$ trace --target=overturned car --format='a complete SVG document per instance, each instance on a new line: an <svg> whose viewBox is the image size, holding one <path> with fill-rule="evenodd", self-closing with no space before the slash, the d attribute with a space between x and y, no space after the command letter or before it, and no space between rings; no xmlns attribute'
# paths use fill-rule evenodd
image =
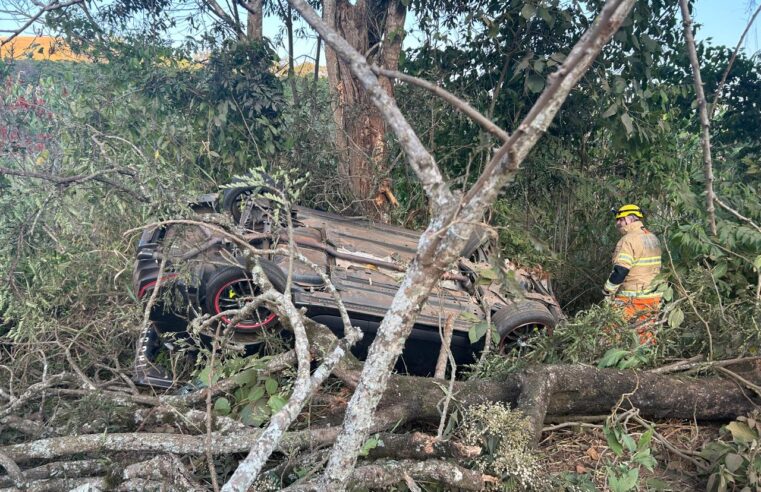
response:
<svg viewBox="0 0 761 492"><path fill-rule="evenodd" d="M294 305L305 309L307 317L330 328L340 338L344 333L336 297L327 290L321 273L330 279L353 324L364 332L364 337L352 352L363 359L416 251L420 233L410 230L296 206L290 209L288 218L259 186L242 186L200 197L191 206L201 223L227 224L230 231L258 249L269 250L288 245L285 223L290 222L293 241L306 262L293 259L290 285L287 281L289 257L279 253L259 258L259 264L272 285L282 292L289 284ZM280 332L278 317L264 307L257 308L249 318L237 321L223 313L239 309L261 292L246 265L240 244L214 227L186 220L144 230L139 239L133 273L134 294L144 303L153 296L149 317L151 322L141 342L136 365L136 382L163 387L171 387L172 379L152 363L166 338L186 337L190 321L204 314L217 315L233 342L255 351L262 333ZM521 350L529 344L531 335L551 332L563 315L546 278L518 268L498 257L494 241L483 231L471 236L452 271L446 273L420 312L396 368L417 375L432 374L441 346L440 328L446 323L452 323L451 351L458 365L472 362L483 348L486 320L490 318L501 351Z"/></svg>

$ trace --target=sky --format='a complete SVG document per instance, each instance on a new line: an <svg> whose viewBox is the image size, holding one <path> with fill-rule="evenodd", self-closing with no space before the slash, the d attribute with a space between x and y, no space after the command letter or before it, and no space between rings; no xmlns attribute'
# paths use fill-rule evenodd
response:
<svg viewBox="0 0 761 492"><path fill-rule="evenodd" d="M701 24L697 37L700 41L711 38L712 44L717 45L721 44L735 47L752 14L760 0L697 0L693 16L696 23ZM750 53L758 51L761 46L761 15L759 15L750 30L744 43L745 50Z"/></svg>
<svg viewBox="0 0 761 492"><path fill-rule="evenodd" d="M753 11L760 0L696 0L694 12L695 22L701 25L697 35L699 40L710 39L711 44L718 45L735 46ZM761 47L761 14L749 32L744 43L746 52L751 53L757 52ZM264 34L274 41L281 56L285 57L286 52L283 40L278 39L279 22L273 18L266 18L264 25ZM295 51L300 59L296 62L309 61L314 54L316 43L316 38L298 40ZM8 30L17 26L0 16L0 31ZM415 36L407 36L406 41L408 46L415 43ZM408 16L408 27L411 27L412 16ZM0 12L4 2L9 0L0 0Z"/></svg>
<svg viewBox="0 0 761 492"><path fill-rule="evenodd" d="M697 39L701 41L707 40L714 45L726 45L734 49L753 12L761 0L697 0L693 11L694 21L701 26L697 33ZM759 15L750 30L743 44L747 53L754 53L761 49L761 15ZM295 52L301 54L303 60L307 56L313 56L316 48L316 39L298 40ZM273 18L266 18L264 25L264 35L276 41L276 36L279 25L277 20ZM405 41L405 48L416 42L414 36L406 36ZM281 57L287 56L287 51L281 42L277 47ZM407 31L411 29L411 16L408 16ZM324 53L321 59L324 65Z"/></svg>

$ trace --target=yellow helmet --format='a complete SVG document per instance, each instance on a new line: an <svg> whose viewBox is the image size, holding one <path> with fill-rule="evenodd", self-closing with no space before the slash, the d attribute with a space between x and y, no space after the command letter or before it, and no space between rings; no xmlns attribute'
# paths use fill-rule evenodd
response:
<svg viewBox="0 0 761 492"><path fill-rule="evenodd" d="M644 218L644 214L639 206L632 204L626 204L617 209L611 209L615 214L615 218L618 219L623 218L630 215L633 215L641 219Z"/></svg>

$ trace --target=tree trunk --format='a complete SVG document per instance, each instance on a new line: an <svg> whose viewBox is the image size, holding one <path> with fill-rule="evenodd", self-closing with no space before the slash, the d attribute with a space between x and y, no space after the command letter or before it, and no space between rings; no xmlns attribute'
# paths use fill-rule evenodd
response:
<svg viewBox="0 0 761 492"><path fill-rule="evenodd" d="M253 0L246 2L246 9L248 10L247 27L247 36L249 40L261 41L263 37L263 0Z"/></svg>
<svg viewBox="0 0 761 492"><path fill-rule="evenodd" d="M346 62L339 59L331 48L326 45L326 57L329 83L334 101L334 119L336 127L336 144L339 155L339 175L345 183L357 211L373 219L385 221L392 198L387 162L388 151L385 140L385 126L383 118L377 108L372 104L366 91L352 75ZM369 62L391 70L397 70L404 32L403 27L407 9L398 0L359 0L353 5L345 0L327 0L324 6L323 18L359 52L368 55ZM381 84L389 95L393 96L392 82L382 77Z"/></svg>
<svg viewBox="0 0 761 492"><path fill-rule="evenodd" d="M464 408L484 402L505 402L522 411L521 404L528 405L528 411L537 416L543 410L534 408L541 401L546 402L545 414L550 418L606 414L621 401L623 408L636 407L645 419L680 419L704 421L728 421L749 413L758 407L759 400L748 395L730 380L714 378L702 379L675 377L647 372L601 369L580 365L549 365L529 368L498 381L478 380L456 382L454 388L459 404ZM205 435L136 432L132 433L90 434L51 438L0 447L0 453L17 463L68 456L131 451L196 455L203 455ZM414 422L437 422L440 417L439 403L442 397L441 382L431 378L391 375L371 432L381 432ZM327 446L335 440L340 428L327 425L285 433L276 449L292 452L313 447ZM262 429L247 429L241 431L233 429L228 433L214 432L210 451L215 455L245 452L261 437ZM443 450L435 446L425 453L415 449L427 443L417 436L395 437L383 436L389 439L389 449L374 451L374 457L384 457L393 447L392 442L399 441L397 457L432 458L448 454L457 455L472 453L467 447ZM555 382L542 390L540 400L531 398L538 392L530 387L533 382L542 380Z"/></svg>

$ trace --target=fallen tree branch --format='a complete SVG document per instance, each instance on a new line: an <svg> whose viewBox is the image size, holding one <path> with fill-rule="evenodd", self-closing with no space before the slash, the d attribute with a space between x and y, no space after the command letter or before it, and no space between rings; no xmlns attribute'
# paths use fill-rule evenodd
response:
<svg viewBox="0 0 761 492"><path fill-rule="evenodd" d="M22 394L0 410L0 418L3 418L13 413L24 404L30 400L39 396L47 389L67 381L71 381L71 376L67 373L60 373L50 377L46 380L32 385Z"/></svg>
<svg viewBox="0 0 761 492"><path fill-rule="evenodd" d="M653 439L665 447L672 452L692 463L698 469L704 472L710 469L710 468L705 461L696 459L700 457L699 453L683 450L676 447L672 444L662 435L656 431L652 423L646 421L637 415L634 415L632 418L645 427L653 429Z"/></svg>
<svg viewBox="0 0 761 492"><path fill-rule="evenodd" d="M160 455L149 460L129 465L124 470L122 474L122 478L129 482L136 479L153 480L163 482L168 482L176 486L180 486L184 490L203 490L204 488L200 484L193 482L190 478L192 475L189 471L175 455Z"/></svg>
<svg viewBox="0 0 761 492"><path fill-rule="evenodd" d="M413 459L417 460L435 458L452 458L462 461L471 460L479 456L482 450L477 446L468 446L460 443L449 441L444 441L433 436L419 432L405 434L382 433L378 435L379 445L368 451L368 457L372 459L388 458L397 459Z"/></svg>
<svg viewBox="0 0 761 492"><path fill-rule="evenodd" d="M556 374L539 371L535 373L529 372L522 377L522 389L518 401L517 408L527 417L532 435L530 441L533 447L537 445L541 438L542 428L550 401L557 382Z"/></svg>
<svg viewBox="0 0 761 492"><path fill-rule="evenodd" d="M86 490L91 491L108 490L108 481L102 477L92 477L90 478L72 478L50 479L45 479L27 483L23 491L28 492L74 491ZM20 489L15 487L8 489L0 489L0 492L19 492ZM134 490L146 490L144 489L131 489Z"/></svg>
<svg viewBox="0 0 761 492"><path fill-rule="evenodd" d="M416 480L433 481L448 487L463 490L481 490L489 483L499 483L497 478L446 461L436 460L419 461L409 460L402 460L398 461L388 461L359 467L352 472L349 482L349 489L360 488L386 488L403 481L406 474Z"/></svg>
<svg viewBox="0 0 761 492"><path fill-rule="evenodd" d="M728 376L732 379L741 384L747 388L753 391L757 396L761 396L761 387L749 381L736 373L725 368L720 366L716 366L715 369L719 372Z"/></svg>
<svg viewBox="0 0 761 492"><path fill-rule="evenodd" d="M320 489L343 490L361 447L369 435L367 429L372 425L373 417L387 384L390 372L401 351L421 307L442 275L453 263L486 209L493 203L502 187L510 181L527 155L546 130L571 90L585 73L602 48L618 29L634 4L634 0L608 0L592 26L575 45L557 71L549 78L547 87L517 129L495 154L476 183L461 200L455 197L445 182L433 158L425 149L394 103L387 95L361 55L324 23L303 0L288 0L292 5L349 66L398 139L412 168L418 177L436 213L420 238L417 252L378 330L378 334L369 350L360 381L347 409L343 433L334 447Z"/></svg>
<svg viewBox="0 0 761 492"><path fill-rule="evenodd" d="M93 459L89 460L65 461L48 463L40 466L23 471L23 477L28 482L33 482L37 481L61 478L79 478L96 475L101 475L110 472L113 466L102 459ZM0 487L12 487L13 483L9 477L0 477Z"/></svg>
<svg viewBox="0 0 761 492"><path fill-rule="evenodd" d="M701 354L688 359L678 361L671 364L659 367L649 370L649 372L656 374L665 374L682 371L691 367L694 367L694 364L703 362L704 356Z"/></svg>
<svg viewBox="0 0 761 492"><path fill-rule="evenodd" d="M549 365L535 370L537 375L543 371L548 378L555 378L556 382L547 410L549 417L576 415L598 415L606 413L619 402L622 394L630 394L627 399L645 418L658 419L672 418L727 421L748 413L757 407L758 399L750 400L736 387L727 384L721 379L699 380L666 376L644 372L623 371L574 365ZM125 433L121 434L91 434L50 438L2 447L0 451L18 463L36 459L51 459L78 454L130 451L198 455L203 455L205 436L158 433ZM372 432L383 432L397 425L417 421L437 422L441 415L437 406L441 396L440 382L429 378L393 375L373 423ZM454 389L462 406L468 406L488 401L509 403L516 407L522 388L519 373L501 381L472 380L456 382ZM289 452L332 444L339 431L338 427L314 427L307 430L285 432L277 447L278 451ZM214 455L247 452L262 433L259 429L253 429L246 433L227 434L215 431L212 435L212 451Z"/></svg>
<svg viewBox="0 0 761 492"><path fill-rule="evenodd" d="M25 486L26 481L19 467L11 457L0 451L0 465L6 472L14 486L21 488Z"/></svg>

